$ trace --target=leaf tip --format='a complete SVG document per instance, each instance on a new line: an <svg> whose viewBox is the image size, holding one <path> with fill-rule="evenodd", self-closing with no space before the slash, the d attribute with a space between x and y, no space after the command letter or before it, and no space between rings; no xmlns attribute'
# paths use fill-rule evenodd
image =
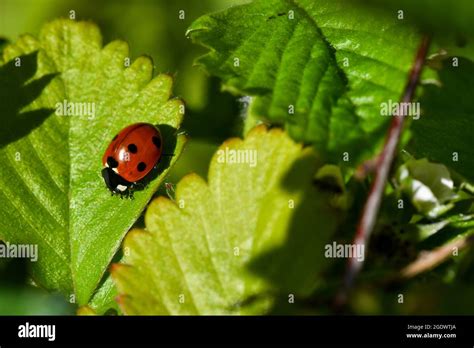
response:
<svg viewBox="0 0 474 348"><path fill-rule="evenodd" d="M194 21L186 31L185 33L185 37L192 40L194 43L195 41L195 34L205 31L209 31L210 30L208 27L204 26L202 22L208 17L204 16L203 16Z"/></svg>

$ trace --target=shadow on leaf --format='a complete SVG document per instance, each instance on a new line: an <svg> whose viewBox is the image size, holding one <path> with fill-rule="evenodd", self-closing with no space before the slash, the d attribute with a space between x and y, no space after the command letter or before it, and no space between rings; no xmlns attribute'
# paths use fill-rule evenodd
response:
<svg viewBox="0 0 474 348"><path fill-rule="evenodd" d="M276 291L280 293L306 296L310 294L317 283L321 273L330 262L324 255L325 246L335 231L338 219L336 215L336 211L329 207L327 194L322 192L312 184L312 177L315 172L315 158L311 156L306 156L294 163L280 184L284 190L292 194L302 195L301 199L295 203L288 225L288 234L283 242L257 256L249 265L249 271L267 280ZM286 229L277 221L273 229Z"/></svg>
<svg viewBox="0 0 474 348"><path fill-rule="evenodd" d="M37 52L18 57L22 66L16 66L17 59L8 62L4 65L0 67L0 101L0 118L1 122L0 135L0 148L1 148L29 134L32 130L41 125L48 116L52 114L53 109L42 108L35 110L22 112L22 109L27 106L40 96L43 90L56 75L52 74L46 75L27 83L35 74L37 69Z"/></svg>
<svg viewBox="0 0 474 348"><path fill-rule="evenodd" d="M5 38L1 37L0 38L0 56L2 53L4 48L8 43L8 42Z"/></svg>
<svg viewBox="0 0 474 348"><path fill-rule="evenodd" d="M474 92L474 83L472 79L474 72L474 64L471 60L459 57L456 65L451 57L446 59L439 73L440 86L432 84L425 86L423 94L420 99L421 111L421 119L412 122L411 126L413 137L409 149L417 158L426 157L431 160L442 163L455 170L469 180L474 180L474 148L472 144L472 124L474 117L474 105L471 100Z"/></svg>

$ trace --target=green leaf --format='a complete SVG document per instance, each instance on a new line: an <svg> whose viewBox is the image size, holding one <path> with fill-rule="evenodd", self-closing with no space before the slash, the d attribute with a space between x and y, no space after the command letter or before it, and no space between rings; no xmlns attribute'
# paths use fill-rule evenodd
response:
<svg viewBox="0 0 474 348"><path fill-rule="evenodd" d="M78 309L78 314L83 315L87 314L88 315L106 314L110 312L120 313L120 309L116 301L116 298L118 295L116 287L110 275L107 275L104 282L99 287L96 292L90 300L88 306L83 306Z"/></svg>
<svg viewBox="0 0 474 348"><path fill-rule="evenodd" d="M408 196L413 204L419 212L428 217L433 218L437 217L450 209L454 206L451 201L457 197L454 191L454 183L446 166L439 164L431 163L426 159L410 160L398 168L397 176L397 180L401 190Z"/></svg>
<svg viewBox="0 0 474 348"><path fill-rule="evenodd" d="M420 119L412 122L413 139L409 150L418 157L427 157L431 160L443 163L461 174L474 183L474 148L472 144L472 125L474 118L474 105L471 100L474 93L474 82L471 77L474 76L474 63L467 59L459 58L457 66L453 66L452 57L445 60L442 68L439 73L440 86L433 84L425 87L425 91L420 100L422 112Z"/></svg>
<svg viewBox="0 0 474 348"><path fill-rule="evenodd" d="M433 223L427 224L415 224L414 228L417 234L417 238L421 241L425 240L433 236L438 233L437 237L441 238L441 243L437 244L443 244L448 242L457 237L461 234L472 233L472 229L474 226L474 215L470 214L454 214L456 215L449 216L439 221ZM443 229L444 235L440 237L438 231L439 233Z"/></svg>
<svg viewBox="0 0 474 348"><path fill-rule="evenodd" d="M419 0L415 2L410 0L359 0L360 5L367 5L376 6L385 11L398 14L398 11L403 11L404 20L408 20L415 25L419 26L425 31L439 35L443 35L456 34L459 39L463 35L474 35L474 29L471 22L474 15L474 8L470 0L458 0L448 4L441 0Z"/></svg>
<svg viewBox="0 0 474 348"><path fill-rule="evenodd" d="M329 261L324 256L324 246L335 229L336 213L328 206L324 197L312 184L317 160L310 148L303 149L279 129L267 130L263 125L253 129L244 140L232 139L224 142L211 161L207 183L194 173L184 177L177 185L175 201L160 196L150 204L145 216L146 229L133 229L124 240L125 262L112 267L112 276L117 285L120 305L125 314L201 314L266 313L277 296L287 302L290 292L298 298L308 295L315 287L322 271ZM257 157L254 167L250 161L233 164L231 156L249 156L254 150Z"/></svg>
<svg viewBox="0 0 474 348"><path fill-rule="evenodd" d="M59 294L51 294L41 289L29 286L23 286L21 287L4 287L0 288L0 315L31 315L71 315L74 313L72 305L68 302Z"/></svg>
<svg viewBox="0 0 474 348"><path fill-rule="evenodd" d="M9 98L2 101L2 123L7 122L11 136L0 151L1 168L0 173L0 239L14 243L38 244L39 260L31 265L31 276L38 285L51 290L57 289L68 295L74 293L78 304L85 305L92 295L125 234L139 216L159 186L167 172L182 151L184 136L175 137L183 116L179 109L183 104L179 99L170 99L173 78L167 75L159 75L153 78L153 63L148 57L140 57L128 67L124 66L130 50L123 41L114 41L103 47L100 31L93 23L57 20L44 26L38 38L26 35L4 49L2 73L12 71L11 60L19 56L23 64L19 73L9 73L1 77L23 93L25 99ZM159 125L164 137L164 152L176 154L170 160L166 159L160 164L157 177L153 179L145 189L136 192L133 200L111 196L100 175L102 155L111 140L121 128L135 122L148 122ZM70 116L53 115L39 120L35 117L40 111L49 113L64 102L80 103L94 109L95 113ZM10 96L10 92L2 85L0 89L2 95ZM31 59L37 53L37 60Z"/></svg>
<svg viewBox="0 0 474 348"><path fill-rule="evenodd" d="M240 94L256 96L250 110L260 118L267 117L274 122L283 123L295 140L314 143L317 150L324 152L332 161L340 161L344 152L349 152L351 164L374 154L381 142L390 117L381 116L381 103L397 102L401 96L419 41L419 36L415 30L398 19L396 15L388 16L374 13L353 5L350 1L335 0L261 0L202 17L193 23L187 32L193 41L210 49L209 53L196 61L212 74L221 78L226 88Z"/></svg>

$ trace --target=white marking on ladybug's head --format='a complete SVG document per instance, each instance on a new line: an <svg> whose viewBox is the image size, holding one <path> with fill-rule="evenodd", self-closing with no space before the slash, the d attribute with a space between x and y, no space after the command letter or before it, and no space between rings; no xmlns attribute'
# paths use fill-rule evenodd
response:
<svg viewBox="0 0 474 348"><path fill-rule="evenodd" d="M105 166L107 168L109 168L109 165L106 161Z"/></svg>
<svg viewBox="0 0 474 348"><path fill-rule="evenodd" d="M116 168L112 168L113 171L118 174L118 169Z"/></svg>
<svg viewBox="0 0 474 348"><path fill-rule="evenodd" d="M124 161L126 162L130 161L130 153L124 149L121 149L119 152L118 156L120 161Z"/></svg>
<svg viewBox="0 0 474 348"><path fill-rule="evenodd" d="M127 187L128 186L120 185L121 184L117 185L116 189L117 187L117 191L118 190L122 192L126 191Z"/></svg>

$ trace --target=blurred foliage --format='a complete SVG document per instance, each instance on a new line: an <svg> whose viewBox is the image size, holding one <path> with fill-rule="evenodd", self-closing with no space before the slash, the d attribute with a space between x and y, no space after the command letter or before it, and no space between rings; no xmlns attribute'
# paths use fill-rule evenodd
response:
<svg viewBox="0 0 474 348"><path fill-rule="evenodd" d="M425 159L419 160L409 160L400 167L396 175L396 179L401 190L411 199L412 203L420 213L432 218L434 218L444 213L453 207L453 204L444 204L453 200L456 196L454 192L454 185L447 167L443 165L431 163Z"/></svg>
<svg viewBox="0 0 474 348"><path fill-rule="evenodd" d="M386 15L399 17L399 11L403 11L403 21L417 27L422 31L431 35L433 39L432 45L434 51L443 52L449 56L455 56L468 58L474 61L474 27L471 20L474 16L474 7L471 0L459 0L448 2L441 0L419 0L415 1L407 0L357 0L361 6L366 6L379 11Z"/></svg>
<svg viewBox="0 0 474 348"><path fill-rule="evenodd" d="M454 179L454 187L450 187L445 203L450 209L436 217L424 217L424 209L419 210L410 203L429 198L429 195L416 195L416 192L408 192L394 181L394 187L388 187L382 203L382 208L366 253L367 257L364 267L350 296L350 302L344 313L377 315L396 314L410 315L431 314L472 314L474 310L474 302L472 298L474 271L474 253L471 247L454 254L433 269L410 279L399 279L399 271L422 255L453 240L474 234L474 193L465 187L466 181L459 182ZM306 309L313 308L328 314L334 314L333 302L335 293L341 285L341 277L347 264L345 259L334 260L324 273L324 282L321 282L306 305ZM440 194L446 189L443 185L449 177L444 166L422 160L411 159L399 165L399 173L408 167L417 168L407 173L406 182L420 179L418 169L432 166L436 171L422 171L423 191ZM361 203L357 196L350 200L354 204L347 208L345 219L340 222L341 230L333 236L339 243L350 243L355 229ZM346 188L347 194L352 195L358 190L364 198L368 192L364 185L351 183L351 189ZM403 199L402 208L399 199Z"/></svg>
<svg viewBox="0 0 474 348"><path fill-rule="evenodd" d="M385 16L396 16L399 9L403 9L406 23L435 34L429 66L423 73L424 88L420 88L422 119L411 122L413 138L407 149L418 158L426 157L442 164L416 160L399 160L393 173L398 173L386 190L379 219L370 242L367 259L352 295L347 312L358 314L473 314L474 253L470 248L447 260L433 270L402 282L392 280L394 275L420 255L449 241L474 233L474 190L468 181L473 179L471 135L472 111L472 62L474 58L473 28L471 24L473 7L469 0L462 0L447 5L440 1L372 0L359 2L372 8L368 20L361 21L348 10L336 14L319 12L321 3L331 7L342 2L294 0L288 2L303 4L302 11L316 18L322 34L330 46L325 57L351 78L336 86L343 88L346 82L352 85L352 98L366 116L375 103L366 101L373 93L372 81L383 86L397 98L413 55L412 50L416 43L411 36L395 31L393 44L381 51L377 39L381 29L374 38L369 33L348 32L342 35L332 25L338 23L366 29ZM242 117L249 100L239 103L233 95L221 91L222 80L210 77L192 62L207 50L192 43L184 35L196 18L226 9L230 6L248 2L244 0L133 0L1 0L0 5L0 54L8 41L15 42L20 34L27 32L37 34L44 23L59 17L69 17L72 9L77 20L89 20L98 24L103 34L105 45L116 38L129 42L131 60L145 53L153 58L156 72L168 72L175 78L174 94L186 100L186 117L182 126L192 139L166 181L176 184L184 175L194 172L205 179L213 155L222 141L249 131L263 115L252 113L243 126ZM286 297L274 297L270 313L319 314L335 314L332 302L341 282L346 259L333 259L322 262L303 262L313 244L301 232L310 225L319 226L317 222L301 216L316 215L311 201L303 206L291 221L296 228L288 232L288 243L277 243L250 264L250 270L278 289L287 287L296 278L304 279L309 268L321 272L307 288L313 291L290 306ZM49 293L32 283L27 262L0 260L0 314L73 314L78 308L54 293ZM338 211L338 228L333 237L339 243L351 243L360 212L369 190L370 180L355 181L352 170L331 166L314 173L312 184L325 194L329 206ZM39 93L50 77L32 84L31 75L18 76L15 81L8 80L10 66L2 66L0 80L8 98L17 105L1 103L0 110L20 116L29 111L22 109L24 92L32 89ZM80 314L120 314L116 301L117 291L107 271L89 304L78 309ZM121 281L122 291L139 292L145 283L157 275L156 263L146 269L144 281L134 285ZM153 202L146 223L143 215L136 223L137 228L149 227L162 218ZM348 127L346 121L332 141L346 141L357 128ZM141 254L135 255L137 264L150 257L162 255L163 250L150 252L147 243ZM235 27L226 28L220 23L216 30L219 40L226 29L235 37L241 18L235 18ZM14 127L6 121L3 125L1 141L8 142L10 137L22 135L9 132ZM268 301L267 293L259 298L251 296L242 303L258 309L259 301ZM158 193L175 200L181 193L162 185ZM244 194L242 186L229 184L223 190L236 189L230 201ZM373 151L379 144L369 140L367 147L351 147L351 151ZM297 170L292 180L285 182L285 190L301 183L294 183L303 173ZM340 63L347 54L359 63L345 67ZM283 86L280 96L283 100L297 90ZM181 256L199 264L203 260L180 250ZM377 126L369 117L364 121L366 130L374 131ZM262 63L271 62L278 50L263 50L268 59ZM25 134L38 125L25 122L22 126ZM264 34L257 49L273 42ZM447 196L438 189L448 181L450 191ZM458 68L452 66L452 56L460 56ZM170 294L167 289L161 289L145 300L152 300L157 293ZM363 82L367 70L372 72L371 81ZM452 159L453 146L459 154L458 162ZM194 291L200 293L200 281L194 281ZM131 234L130 243L139 244L139 238ZM127 304L144 306L143 299ZM372 59L384 60L377 69ZM302 32L300 39L305 43L309 36ZM404 199L404 209L399 208L399 199ZM447 208L430 213L440 205ZM277 12L272 21L282 20ZM258 214L273 215L268 209ZM119 252L113 262L118 262L122 256ZM251 54L249 62L257 63ZM314 186L304 192L310 195ZM280 238L287 233L282 228ZM318 105L323 112L326 105ZM160 238L152 238L153 244Z"/></svg>
<svg viewBox="0 0 474 348"><path fill-rule="evenodd" d="M56 293L51 293L30 284L24 285L28 280L28 265L26 261L21 259L14 259L10 260L4 259L0 259L0 315L69 315L74 314L74 305L67 302L66 298L60 294Z"/></svg>
<svg viewBox="0 0 474 348"><path fill-rule="evenodd" d="M403 11L403 19L421 28L425 31L440 35L447 35L454 33L462 37L470 36L472 38L474 35L474 28L472 24L472 18L474 18L474 8L471 0L458 0L451 2L447 2L443 0L419 0L415 1L407 0L359 0L360 4L375 7L394 16L398 16L398 11Z"/></svg>

